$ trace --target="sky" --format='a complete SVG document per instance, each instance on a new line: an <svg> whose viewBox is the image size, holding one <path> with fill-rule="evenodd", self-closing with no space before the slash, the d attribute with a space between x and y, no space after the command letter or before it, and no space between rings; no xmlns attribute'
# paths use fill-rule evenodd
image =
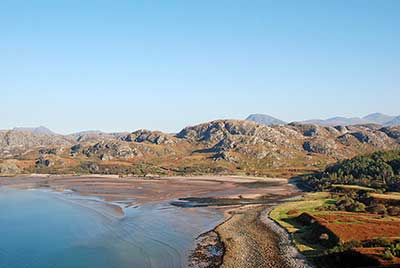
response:
<svg viewBox="0 0 400 268"><path fill-rule="evenodd" d="M0 6L0 129L25 126L29 127L43 125L59 133L70 133L83 130L130 131L143 128L171 132L176 132L186 126L221 118L243 119L252 113L264 113L289 121L337 116L362 116L376 111L394 115L400 115L400 1L396 0L276 1L239 0L163 1L120 0L116 1L68 0L1 0Z"/></svg>

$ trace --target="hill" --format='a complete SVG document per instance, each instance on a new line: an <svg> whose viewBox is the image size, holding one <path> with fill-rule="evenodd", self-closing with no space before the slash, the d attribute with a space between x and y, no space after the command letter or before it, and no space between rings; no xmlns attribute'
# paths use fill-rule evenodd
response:
<svg viewBox="0 0 400 268"><path fill-rule="evenodd" d="M274 125L279 125L286 124L288 123L281 120L271 116L263 114L250 114L246 119L246 120L251 121L253 121L257 123L267 125L267 126Z"/></svg>
<svg viewBox="0 0 400 268"><path fill-rule="evenodd" d="M395 117L393 120L392 120L384 124L386 126L400 126L400 116Z"/></svg>
<svg viewBox="0 0 400 268"><path fill-rule="evenodd" d="M185 128L177 134L170 134L157 131L141 130L123 133L86 132L70 135L49 135L11 130L0 131L0 166L4 167L3 171L19 173L92 173L145 175L149 173L153 174L176 175L214 173L228 174L279 175L288 177L295 174L318 170L331 163L365 153L371 153L378 150L400 149L400 130L396 127L381 127L374 125L340 126L335 127L293 123L285 125L274 125L268 126L245 120L217 120Z"/></svg>
<svg viewBox="0 0 400 268"><path fill-rule="evenodd" d="M339 125L346 126L354 125L371 124L375 124L387 126L391 126L400 125L400 117L391 116L380 113L373 113L368 115L361 118L359 117L350 117L352 118L344 117L339 116L326 119L313 119L309 120L301 121L301 123L306 124L315 124L323 126L335 126Z"/></svg>
<svg viewBox="0 0 400 268"><path fill-rule="evenodd" d="M372 123L369 121L361 118L355 117L351 118L341 117L334 117L323 120L324 119L314 119L303 121L300 123L311 124L315 124L323 126L336 126L340 125L344 126L353 125L363 124L367 124Z"/></svg>
<svg viewBox="0 0 400 268"><path fill-rule="evenodd" d="M381 151L370 154L358 156L351 159L341 161L333 165L329 166L322 172L306 177L307 183L314 188L320 190L328 189L336 185L346 185L368 187L375 189L380 189L384 191L400 191L400 150L396 150L392 151Z"/></svg>
<svg viewBox="0 0 400 268"><path fill-rule="evenodd" d="M395 120L395 116L390 116L385 114L379 113L373 113L361 118L369 122L378 124L383 125L384 125L393 120L394 118Z"/></svg>
<svg viewBox="0 0 400 268"><path fill-rule="evenodd" d="M34 134L52 135L57 135L54 132L47 128L43 126L39 126L39 127L32 128L16 127L13 130L17 132L28 132Z"/></svg>

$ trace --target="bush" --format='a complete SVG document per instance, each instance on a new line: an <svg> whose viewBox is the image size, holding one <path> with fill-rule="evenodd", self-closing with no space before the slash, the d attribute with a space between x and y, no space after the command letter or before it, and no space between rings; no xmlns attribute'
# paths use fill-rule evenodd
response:
<svg viewBox="0 0 400 268"><path fill-rule="evenodd" d="M391 244L391 242L384 238L381 237L363 242L363 247L389 247Z"/></svg>
<svg viewBox="0 0 400 268"><path fill-rule="evenodd" d="M391 216L399 216L400 214L400 207L393 206L389 206L387 210L387 213Z"/></svg>
<svg viewBox="0 0 400 268"><path fill-rule="evenodd" d="M382 258L386 260L393 260L393 255L390 250L391 249L385 249L383 255L382 253Z"/></svg>
<svg viewBox="0 0 400 268"><path fill-rule="evenodd" d="M387 210L384 204L379 204L381 203L377 204L376 204L368 208L369 212L377 214L383 214L381 215L387 214Z"/></svg>

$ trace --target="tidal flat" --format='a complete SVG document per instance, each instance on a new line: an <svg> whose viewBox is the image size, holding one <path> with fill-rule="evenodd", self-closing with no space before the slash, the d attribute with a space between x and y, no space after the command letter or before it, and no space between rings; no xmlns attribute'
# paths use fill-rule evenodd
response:
<svg viewBox="0 0 400 268"><path fill-rule="evenodd" d="M218 232L217 226L221 226L228 217L227 210L247 209L241 204L243 200L257 203L261 199L263 204L267 201L273 203L288 196L297 194L297 189L286 180L245 177L180 177L158 178L121 178L110 176L19 176L0 178L0 257L0 268L45 267L121 267L207 267L207 253L196 263L190 257L196 249L196 238L212 230ZM207 206L177 206L173 203L183 199L200 198L195 201L213 201ZM272 251L279 251L278 243L271 241ZM223 239L225 248L231 249L226 235ZM268 232L267 228L256 231ZM224 260L229 262L229 253Z"/></svg>

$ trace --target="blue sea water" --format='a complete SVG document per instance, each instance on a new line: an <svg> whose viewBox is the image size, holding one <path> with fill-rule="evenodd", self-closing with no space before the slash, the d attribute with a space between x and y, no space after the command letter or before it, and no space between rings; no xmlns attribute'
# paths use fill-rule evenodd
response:
<svg viewBox="0 0 400 268"><path fill-rule="evenodd" d="M109 207L97 200L81 198L61 193L39 190L17 190L5 188L0 188L0 268L103 268L108 268L185 267L188 253L196 236L211 228L222 220L222 215L215 211L207 209L189 209L173 207L167 204L150 204L135 208L127 209L124 217L117 216Z"/></svg>

